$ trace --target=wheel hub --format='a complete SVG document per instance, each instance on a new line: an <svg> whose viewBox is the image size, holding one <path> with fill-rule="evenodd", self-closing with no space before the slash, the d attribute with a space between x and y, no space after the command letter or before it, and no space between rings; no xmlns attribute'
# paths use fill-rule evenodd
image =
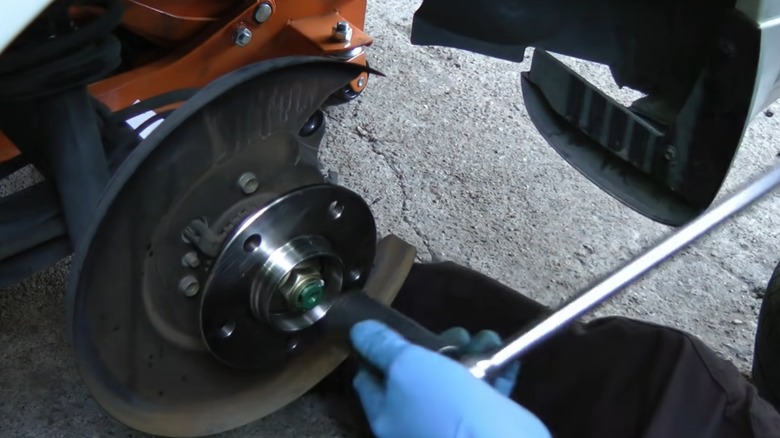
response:
<svg viewBox="0 0 780 438"><path fill-rule="evenodd" d="M226 240L209 276L201 306L201 326L204 340L212 354L228 365L236 368L269 370L282 365L299 350L318 339L316 331L309 329L326 314L332 303L343 290L360 288L374 258L376 237L375 223L369 208L359 196L346 189L326 183L298 189L279 198L244 220Z"/></svg>

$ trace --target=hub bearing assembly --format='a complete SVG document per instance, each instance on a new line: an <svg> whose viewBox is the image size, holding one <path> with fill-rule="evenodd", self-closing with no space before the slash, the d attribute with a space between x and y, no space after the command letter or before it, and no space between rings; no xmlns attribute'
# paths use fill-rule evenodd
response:
<svg viewBox="0 0 780 438"><path fill-rule="evenodd" d="M411 263L410 257L381 264L382 252L377 250L374 218L360 197L346 189L325 183L317 163L317 150L324 133L323 103L362 72L361 67L323 59L297 58L266 62L239 70L213 82L179 108L128 156L109 184L95 213L96 220L75 254L67 303L69 327L79 369L94 398L114 417L133 428L152 434L171 436L196 436L216 433L241 426L269 414L305 393L343 360L347 353L322 339L320 321L343 291L363 289L375 301L389 304L400 286L399 281L372 282L372 277L399 278L386 272Z"/></svg>
<svg viewBox="0 0 780 438"><path fill-rule="evenodd" d="M201 320L204 339L210 351L226 364L237 368L271 370L286 366L289 356L319 340L318 332L305 330L323 318L342 290L353 290L361 287L363 276L371 269L364 263L373 261L376 235L373 216L361 198L345 189L333 186L321 185L300 189L275 201L243 222L226 243L214 266L205 290L201 310ZM257 324L258 319L268 324ZM252 311L247 313L247 303ZM285 336L275 335L281 331Z"/></svg>

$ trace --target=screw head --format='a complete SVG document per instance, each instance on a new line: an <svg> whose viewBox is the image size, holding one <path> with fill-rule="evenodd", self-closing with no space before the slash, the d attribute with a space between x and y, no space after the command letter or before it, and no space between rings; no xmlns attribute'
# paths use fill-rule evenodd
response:
<svg viewBox="0 0 780 438"><path fill-rule="evenodd" d="M253 17L256 22L261 24L265 22L270 18L273 13L273 9L270 3L264 2L259 5L255 12Z"/></svg>
<svg viewBox="0 0 780 438"><path fill-rule="evenodd" d="M182 262L183 266L192 268L196 268L200 265L200 261L197 252L193 251L189 251L182 258Z"/></svg>
<svg viewBox="0 0 780 438"><path fill-rule="evenodd" d="M234 42L237 46L241 47L245 47L251 42L252 38L252 32L245 26L240 26L236 31L234 38Z"/></svg>
<svg viewBox="0 0 780 438"><path fill-rule="evenodd" d="M189 298L193 297L198 294L200 285L196 277L192 275L187 275L180 280L178 285L180 292Z"/></svg>
<svg viewBox="0 0 780 438"><path fill-rule="evenodd" d="M244 194L248 195L252 194L258 190L259 186L259 182L254 174L250 172L246 172L239 177L238 181L238 185Z"/></svg>
<svg viewBox="0 0 780 438"><path fill-rule="evenodd" d="M332 35L335 40L341 42L349 42L352 37L353 31L349 23L345 21L340 21L332 28Z"/></svg>

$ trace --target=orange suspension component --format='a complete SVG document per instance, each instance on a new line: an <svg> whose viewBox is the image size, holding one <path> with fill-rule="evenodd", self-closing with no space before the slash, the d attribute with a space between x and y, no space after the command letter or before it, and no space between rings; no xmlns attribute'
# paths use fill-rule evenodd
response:
<svg viewBox="0 0 780 438"><path fill-rule="evenodd" d="M136 102L176 89L202 87L220 76L249 64L279 57L300 55L331 56L349 62L365 65L366 61L363 48L372 44L372 39L362 31L365 18L366 0L182 0L123 0L125 8L122 23L124 29L155 44L158 48L139 57L139 64L128 70L92 84L89 88L91 94L113 111L132 105ZM19 150L0 132L0 163L19 155ZM338 22L347 22L350 30L349 39L333 31ZM359 92L366 86L367 75L361 75L352 82L353 91ZM95 11L77 11L73 14L86 15Z"/></svg>

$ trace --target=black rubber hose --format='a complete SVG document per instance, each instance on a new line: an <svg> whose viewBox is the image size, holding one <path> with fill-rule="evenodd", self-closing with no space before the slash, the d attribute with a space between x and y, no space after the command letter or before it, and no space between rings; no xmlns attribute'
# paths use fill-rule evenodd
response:
<svg viewBox="0 0 780 438"><path fill-rule="evenodd" d="M51 9L36 21L40 24L28 30L37 33L12 46L11 51L0 56L0 102L16 102L54 95L78 87L85 86L104 77L119 66L121 62L121 45L118 40L111 32L121 21L122 7L118 0L79 1L78 5L103 6L105 12L88 23L70 33L60 33L52 37L46 36L48 22L59 18L68 13L62 7Z"/></svg>
<svg viewBox="0 0 780 438"><path fill-rule="evenodd" d="M75 3L81 5L102 7L106 10L102 15L71 34L59 36L45 40L45 44L39 44L32 48L25 46L23 50L15 50L12 45L0 58L0 74L9 73L27 69L34 66L46 63L54 59L62 57L66 53L80 49L94 42L106 38L120 24L123 12L123 8L119 0L83 0Z"/></svg>
<svg viewBox="0 0 780 438"><path fill-rule="evenodd" d="M40 97L53 95L78 86L85 86L102 78L117 67L120 62L120 44L114 37L107 37L95 45L84 48L65 57L54 60L47 64L31 68L25 71L6 75L0 74L0 100L10 102L35 99Z"/></svg>

